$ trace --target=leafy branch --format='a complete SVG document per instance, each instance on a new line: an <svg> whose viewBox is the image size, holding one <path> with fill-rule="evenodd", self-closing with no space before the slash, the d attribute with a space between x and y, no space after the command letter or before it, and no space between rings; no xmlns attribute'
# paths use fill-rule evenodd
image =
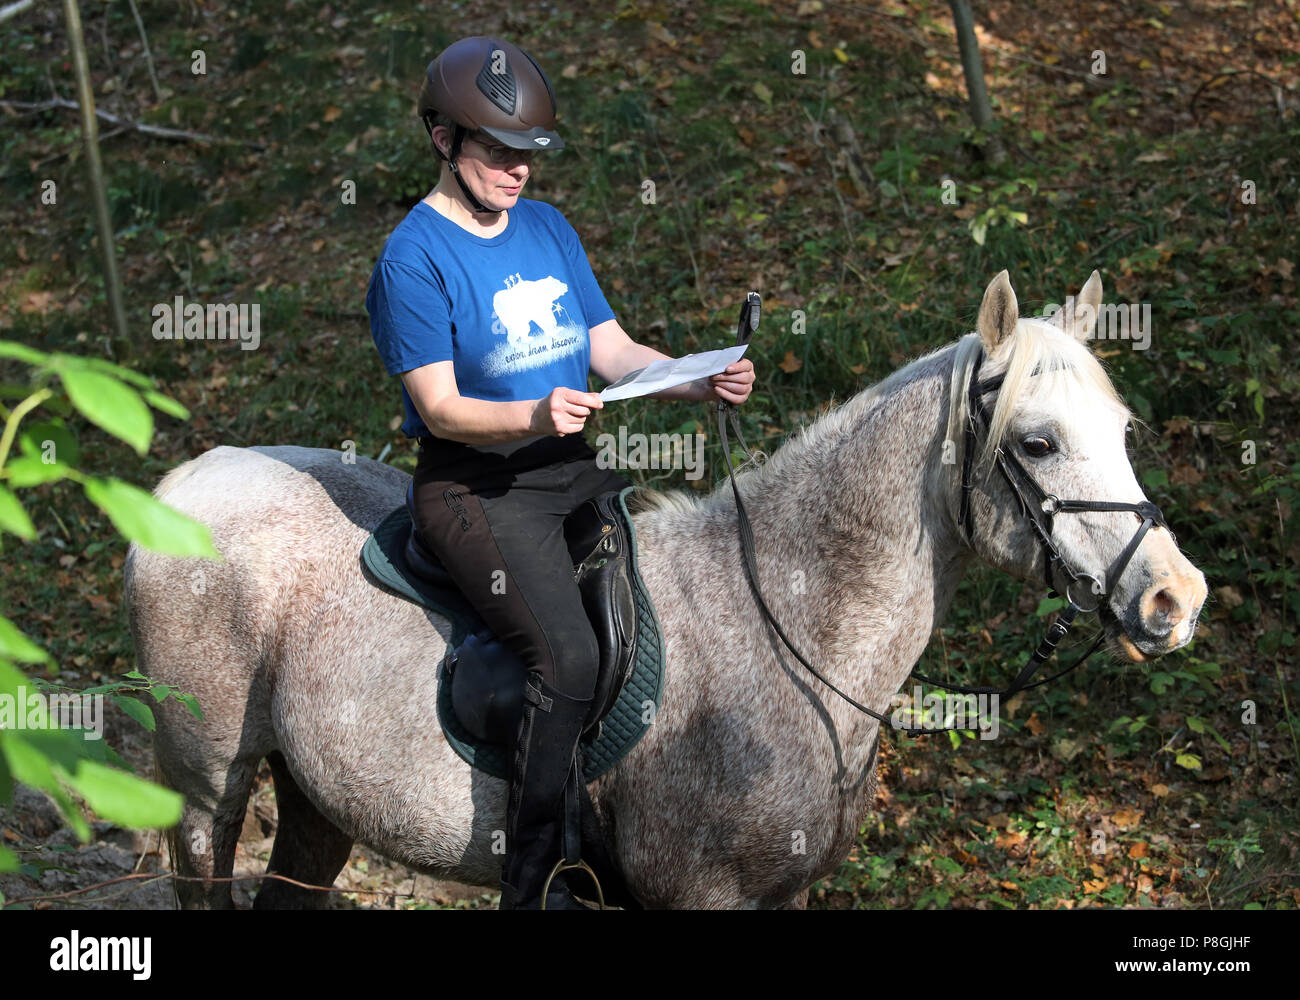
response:
<svg viewBox="0 0 1300 1000"><path fill-rule="evenodd" d="M65 479L76 483L127 540L169 555L220 559L207 527L155 499L149 492L118 479L96 477L78 469L79 448L61 414L77 413L144 455L153 436L154 420L150 407L183 420L190 416L185 407L156 390L150 378L101 359L42 352L14 342L0 341L0 357L30 366L28 385L20 389L21 400L9 410L0 404L0 541L6 532L28 542L37 538L36 527L14 491ZM47 706L73 690L40 678L28 678L16 665L36 664L58 673L48 653L0 615L0 805L11 804L15 781L46 792L82 842L90 840L90 827L82 803L100 817L128 828L170 827L179 819L183 801L181 795L129 773L129 766L95 733L82 727L63 726ZM152 710L134 694L148 693L158 704L173 696L198 718L203 718L196 698L133 671L126 678L76 692L79 697L107 697L149 731L155 726ZM20 869L18 855L0 845L0 872ZM50 419L21 424L43 406L54 414Z"/></svg>

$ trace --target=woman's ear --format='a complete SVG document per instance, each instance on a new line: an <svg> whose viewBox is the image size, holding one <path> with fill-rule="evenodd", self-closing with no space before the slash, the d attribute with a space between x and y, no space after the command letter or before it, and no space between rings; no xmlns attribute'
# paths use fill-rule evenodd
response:
<svg viewBox="0 0 1300 1000"><path fill-rule="evenodd" d="M436 149L441 152L444 159L448 156L451 142L447 127L440 125L436 125L432 128L431 135L431 139Z"/></svg>

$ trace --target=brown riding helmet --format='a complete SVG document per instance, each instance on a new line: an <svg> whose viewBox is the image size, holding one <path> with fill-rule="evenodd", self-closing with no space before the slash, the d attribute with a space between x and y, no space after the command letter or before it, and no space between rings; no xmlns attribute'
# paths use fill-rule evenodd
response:
<svg viewBox="0 0 1300 1000"><path fill-rule="evenodd" d="M456 129L450 159L454 163L465 134L479 131L514 149L554 150L564 148L564 141L554 130L557 105L552 84L536 61L521 48L493 37L473 36L450 44L428 67L419 98L418 113L432 137L432 116L440 111L466 130Z"/></svg>

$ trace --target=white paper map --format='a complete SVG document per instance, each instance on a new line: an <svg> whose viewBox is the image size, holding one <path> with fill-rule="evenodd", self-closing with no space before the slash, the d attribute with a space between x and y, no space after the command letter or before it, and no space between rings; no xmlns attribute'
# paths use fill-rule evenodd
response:
<svg viewBox="0 0 1300 1000"><path fill-rule="evenodd" d="M742 358L749 344L745 344L718 350L686 355L680 358L659 361L629 373L599 393L601 399L607 401L638 397L723 372L728 366Z"/></svg>

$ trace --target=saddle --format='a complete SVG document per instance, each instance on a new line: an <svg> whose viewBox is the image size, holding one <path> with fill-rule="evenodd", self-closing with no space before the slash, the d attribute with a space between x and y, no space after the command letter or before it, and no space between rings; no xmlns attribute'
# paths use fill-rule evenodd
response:
<svg viewBox="0 0 1300 1000"><path fill-rule="evenodd" d="M563 528L573 572L600 650L600 666L593 699L579 744L584 781L591 782L623 758L650 727L662 695L664 651L657 615L636 567L635 533L625 499L634 486L586 500L567 517ZM452 637L441 665L437 712L449 743L470 765L502 779L508 778L508 756L522 712L527 668L517 655L497 639L463 595L437 557L425 547L413 529L413 483L408 486L406 504L392 511L366 541L361 561L372 578L391 591L442 614L452 621Z"/></svg>
<svg viewBox="0 0 1300 1000"><path fill-rule="evenodd" d="M582 503L564 522L564 534L584 606L597 637L600 654L599 675L584 731L598 725L624 684L632 667L637 625L629 568L627 530L613 508L618 504L618 491L611 491ZM452 702L458 718L475 737L495 743L507 743L515 737L523 705L525 665L481 623L447 657L447 671L452 681ZM460 591L446 570L420 540L418 533L411 529L403 553L409 570L432 587ZM408 485L407 506L414 520L414 483Z"/></svg>

